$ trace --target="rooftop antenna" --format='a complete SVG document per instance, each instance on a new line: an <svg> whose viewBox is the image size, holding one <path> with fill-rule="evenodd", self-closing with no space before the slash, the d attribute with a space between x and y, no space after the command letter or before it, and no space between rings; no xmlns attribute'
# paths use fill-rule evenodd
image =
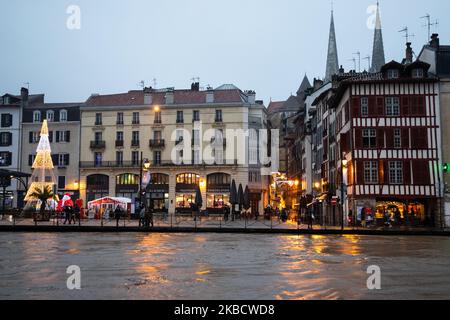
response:
<svg viewBox="0 0 450 320"><path fill-rule="evenodd" d="M433 23L431 22L431 18L430 14L426 14L425 16L421 17L421 19L425 19L427 20L427 24L423 25L423 27L427 27L428 29L428 35L427 42L430 39L431 35L431 27L434 26L438 26L439 24L438 20L437 20Z"/></svg>
<svg viewBox="0 0 450 320"><path fill-rule="evenodd" d="M153 83L153 87L156 88L157 84L157 79L155 78L154 77L152 81Z"/></svg>
<svg viewBox="0 0 450 320"><path fill-rule="evenodd" d="M368 55L367 56L363 58L363 60L367 60L368 62L368 67L367 71L370 71L371 65L371 57L372 56Z"/></svg>
<svg viewBox="0 0 450 320"><path fill-rule="evenodd" d="M402 30L398 31L401 33L405 33L404 37L406 38L406 42L409 43L409 39L410 37L414 37L416 35L412 34L409 34L409 30L407 26L405 26Z"/></svg>
<svg viewBox="0 0 450 320"><path fill-rule="evenodd" d="M145 88L145 82L146 81L142 80L139 82L139 86L143 89Z"/></svg>
<svg viewBox="0 0 450 320"><path fill-rule="evenodd" d="M358 56L358 72L361 72L361 55L360 51L357 52L353 54ZM356 70L356 67L355 68Z"/></svg>
<svg viewBox="0 0 450 320"><path fill-rule="evenodd" d="M194 77L190 79L193 81L191 82L195 82L193 83L198 82L199 84L200 80L200 77Z"/></svg>
<svg viewBox="0 0 450 320"><path fill-rule="evenodd" d="M353 61L354 65L354 69L352 69L356 71L356 59L354 58L351 59L347 60L349 61Z"/></svg>

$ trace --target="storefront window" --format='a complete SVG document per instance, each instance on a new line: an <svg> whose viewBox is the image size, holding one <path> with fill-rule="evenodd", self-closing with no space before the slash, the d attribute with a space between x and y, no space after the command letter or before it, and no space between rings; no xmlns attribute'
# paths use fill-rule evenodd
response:
<svg viewBox="0 0 450 320"><path fill-rule="evenodd" d="M422 223L426 220L425 211L425 205L421 203L415 202L407 203L392 201L385 201L383 202L378 202L375 215L377 220L381 220L395 224L406 224L408 225L413 224Z"/></svg>
<svg viewBox="0 0 450 320"><path fill-rule="evenodd" d="M210 208L222 208L229 203L230 199L228 194L221 195L215 194L208 194L207 197L207 207Z"/></svg>
<svg viewBox="0 0 450 320"><path fill-rule="evenodd" d="M134 185L139 184L139 177L138 175L130 174L123 174L116 177L116 184L119 185Z"/></svg>
<svg viewBox="0 0 450 320"><path fill-rule="evenodd" d="M177 194L176 197L176 207L179 208L189 208L191 207L191 203L194 203L195 199L195 194Z"/></svg>
<svg viewBox="0 0 450 320"><path fill-rule="evenodd" d="M181 174L177 175L177 184L183 184L198 185L200 181L200 176L195 174L187 173L183 174Z"/></svg>

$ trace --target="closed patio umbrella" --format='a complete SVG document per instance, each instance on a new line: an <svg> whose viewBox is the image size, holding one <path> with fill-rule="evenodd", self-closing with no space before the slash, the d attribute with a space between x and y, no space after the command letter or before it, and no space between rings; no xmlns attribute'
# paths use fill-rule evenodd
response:
<svg viewBox="0 0 450 320"><path fill-rule="evenodd" d="M244 198L243 205L245 210L251 209L250 208L250 192L248 186L246 186L243 198Z"/></svg>
<svg viewBox="0 0 450 320"><path fill-rule="evenodd" d="M201 209L203 205L203 201L201 192L199 187L197 186L196 190L195 199L195 204L198 210L200 210Z"/></svg>
<svg viewBox="0 0 450 320"><path fill-rule="evenodd" d="M238 193L238 198L239 210L241 210L243 205L244 205L244 193L243 189L242 184L239 184Z"/></svg>
<svg viewBox="0 0 450 320"><path fill-rule="evenodd" d="M236 183L234 179L233 178L230 190L230 202L233 206L237 204L238 203L237 192Z"/></svg>

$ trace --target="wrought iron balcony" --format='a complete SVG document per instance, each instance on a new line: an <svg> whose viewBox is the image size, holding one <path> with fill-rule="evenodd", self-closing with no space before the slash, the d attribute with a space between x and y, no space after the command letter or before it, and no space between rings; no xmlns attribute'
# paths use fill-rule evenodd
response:
<svg viewBox="0 0 450 320"><path fill-rule="evenodd" d="M96 141L91 141L90 144L90 148L93 149L105 149L106 145L106 141L102 140L94 140Z"/></svg>
<svg viewBox="0 0 450 320"><path fill-rule="evenodd" d="M132 140L131 145L131 147L139 147L140 145L140 141L138 140Z"/></svg>
<svg viewBox="0 0 450 320"><path fill-rule="evenodd" d="M149 142L149 147L152 148L164 148L165 146L165 140L163 139L151 139Z"/></svg>
<svg viewBox="0 0 450 320"><path fill-rule="evenodd" d="M119 161L121 162L115 161L93 161L91 162L80 162L80 168L84 169L95 168L133 168L140 169L140 163L131 161ZM210 164L204 161L198 164L188 163L175 164L172 160L166 160L162 161L153 161L151 166L156 167L196 167L225 166L237 166L239 161L233 160L226 163L225 159L223 164L214 163Z"/></svg>
<svg viewBox="0 0 450 320"><path fill-rule="evenodd" d="M124 147L124 141L122 140L116 140L115 145L117 147Z"/></svg>

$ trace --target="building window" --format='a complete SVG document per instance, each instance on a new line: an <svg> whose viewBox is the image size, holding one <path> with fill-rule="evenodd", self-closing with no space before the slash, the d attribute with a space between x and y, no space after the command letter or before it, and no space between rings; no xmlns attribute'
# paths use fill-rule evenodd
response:
<svg viewBox="0 0 450 320"><path fill-rule="evenodd" d="M102 113L96 113L95 120L95 125L102 125Z"/></svg>
<svg viewBox="0 0 450 320"><path fill-rule="evenodd" d="M10 166L12 162L12 153L10 152L0 152L0 166Z"/></svg>
<svg viewBox="0 0 450 320"><path fill-rule="evenodd" d="M63 191L66 187L66 177L64 176L58 176L58 189L63 189Z"/></svg>
<svg viewBox="0 0 450 320"><path fill-rule="evenodd" d="M193 122L198 121L200 121L200 111L198 110L194 110L193 113Z"/></svg>
<svg viewBox="0 0 450 320"><path fill-rule="evenodd" d="M140 164L139 153L138 151L132 151L132 165L135 166L139 165Z"/></svg>
<svg viewBox="0 0 450 320"><path fill-rule="evenodd" d="M216 110L215 115L215 122L223 122L222 111L223 110Z"/></svg>
<svg viewBox="0 0 450 320"><path fill-rule="evenodd" d="M116 178L116 184L119 185L138 185L140 179L138 175L128 173L126 174L118 175Z"/></svg>
<svg viewBox="0 0 450 320"><path fill-rule="evenodd" d="M117 112L117 116L116 123L118 125L123 125L124 123L124 117L123 112L119 112L118 114Z"/></svg>
<svg viewBox="0 0 450 320"><path fill-rule="evenodd" d="M4 128L10 127L12 126L13 116L10 114L2 114L1 117L1 127Z"/></svg>
<svg viewBox="0 0 450 320"><path fill-rule="evenodd" d="M402 147L402 142L401 129L394 129L394 148L399 149Z"/></svg>
<svg viewBox="0 0 450 320"><path fill-rule="evenodd" d="M69 154L59 154L57 159L58 163L57 162L58 167L65 167L69 166Z"/></svg>
<svg viewBox="0 0 450 320"><path fill-rule="evenodd" d="M193 135L193 146L195 147L199 147L200 145L200 130L196 129L192 131Z"/></svg>
<svg viewBox="0 0 450 320"><path fill-rule="evenodd" d="M59 143L57 142L65 143L69 143L70 141L70 131L56 131L56 142Z"/></svg>
<svg viewBox="0 0 450 320"><path fill-rule="evenodd" d="M133 112L132 124L135 125L141 124L140 123L140 116L139 112Z"/></svg>
<svg viewBox="0 0 450 320"><path fill-rule="evenodd" d="M102 164L103 158L103 154L100 152L95 152L94 155L95 166L101 166Z"/></svg>
<svg viewBox="0 0 450 320"><path fill-rule="evenodd" d="M184 123L183 111L177 111L177 116L176 123Z"/></svg>
<svg viewBox="0 0 450 320"><path fill-rule="evenodd" d="M138 147L139 145L139 131L133 131L132 134L132 146L134 147Z"/></svg>
<svg viewBox="0 0 450 320"><path fill-rule="evenodd" d="M153 132L153 139L156 141L161 141L162 139L162 131L157 130Z"/></svg>
<svg viewBox="0 0 450 320"><path fill-rule="evenodd" d="M399 116L400 114L400 101L399 97L387 97L386 100L386 115L389 116Z"/></svg>
<svg viewBox="0 0 450 320"><path fill-rule="evenodd" d="M419 68L417 68L412 70L412 78L423 78L424 76L424 70Z"/></svg>
<svg viewBox="0 0 450 320"><path fill-rule="evenodd" d="M3 98L3 104L5 105L9 105L10 103L10 97L6 96Z"/></svg>
<svg viewBox="0 0 450 320"><path fill-rule="evenodd" d="M40 139L40 133L38 132L29 132L29 143L38 143Z"/></svg>
<svg viewBox="0 0 450 320"><path fill-rule="evenodd" d="M116 134L116 140L122 142L124 141L124 133L122 131L118 131Z"/></svg>
<svg viewBox="0 0 450 320"><path fill-rule="evenodd" d="M12 144L12 133L8 132L3 132L1 133L0 134L0 146L11 146Z"/></svg>
<svg viewBox="0 0 450 320"><path fill-rule="evenodd" d="M200 150L192 150L192 154L193 164L195 165L199 165L201 164L200 159Z"/></svg>
<svg viewBox="0 0 450 320"><path fill-rule="evenodd" d="M48 122L54 122L54 111L50 110L49 109L46 113L46 118Z"/></svg>
<svg viewBox="0 0 450 320"><path fill-rule="evenodd" d="M377 140L376 131L375 129L364 129L363 132L363 148L367 149L376 148L376 144Z"/></svg>
<svg viewBox="0 0 450 320"><path fill-rule="evenodd" d="M161 111L155 111L155 115L154 122L156 124L161 124L162 122Z"/></svg>
<svg viewBox="0 0 450 320"><path fill-rule="evenodd" d="M378 183L378 163L375 161L367 161L365 162L364 163L364 179L365 183L370 184L374 184Z"/></svg>
<svg viewBox="0 0 450 320"><path fill-rule="evenodd" d="M177 131L176 129L176 145L178 145L182 143L184 139L183 135L183 131L182 129L178 129Z"/></svg>
<svg viewBox="0 0 450 320"><path fill-rule="evenodd" d="M123 152L121 151L117 151L116 154L116 163L118 166L122 166L123 164Z"/></svg>
<svg viewBox="0 0 450 320"><path fill-rule="evenodd" d="M389 69L387 72L387 78L390 79L398 79L399 77L399 70L397 69Z"/></svg>
<svg viewBox="0 0 450 320"><path fill-rule="evenodd" d="M176 179L176 183L178 184L182 184L197 185L200 183L200 176L196 174L186 173L185 174L181 174L177 175Z"/></svg>
<svg viewBox="0 0 450 320"><path fill-rule="evenodd" d="M391 161L393 162L389 162L389 178L390 184L402 184L403 182L403 163L399 161Z"/></svg>
<svg viewBox="0 0 450 320"><path fill-rule="evenodd" d="M60 117L59 121L62 122L67 122L68 120L68 114L67 110L61 110L60 113Z"/></svg>
<svg viewBox="0 0 450 320"><path fill-rule="evenodd" d="M33 122L37 123L41 122L41 112L39 111L34 111L33 114Z"/></svg>
<svg viewBox="0 0 450 320"><path fill-rule="evenodd" d="M369 106L368 99L367 97L363 97L362 99L361 97L361 114L364 118L365 117L369 115Z"/></svg>
<svg viewBox="0 0 450 320"><path fill-rule="evenodd" d="M154 165L160 165L161 163L161 151L154 151L153 156L153 161Z"/></svg>

